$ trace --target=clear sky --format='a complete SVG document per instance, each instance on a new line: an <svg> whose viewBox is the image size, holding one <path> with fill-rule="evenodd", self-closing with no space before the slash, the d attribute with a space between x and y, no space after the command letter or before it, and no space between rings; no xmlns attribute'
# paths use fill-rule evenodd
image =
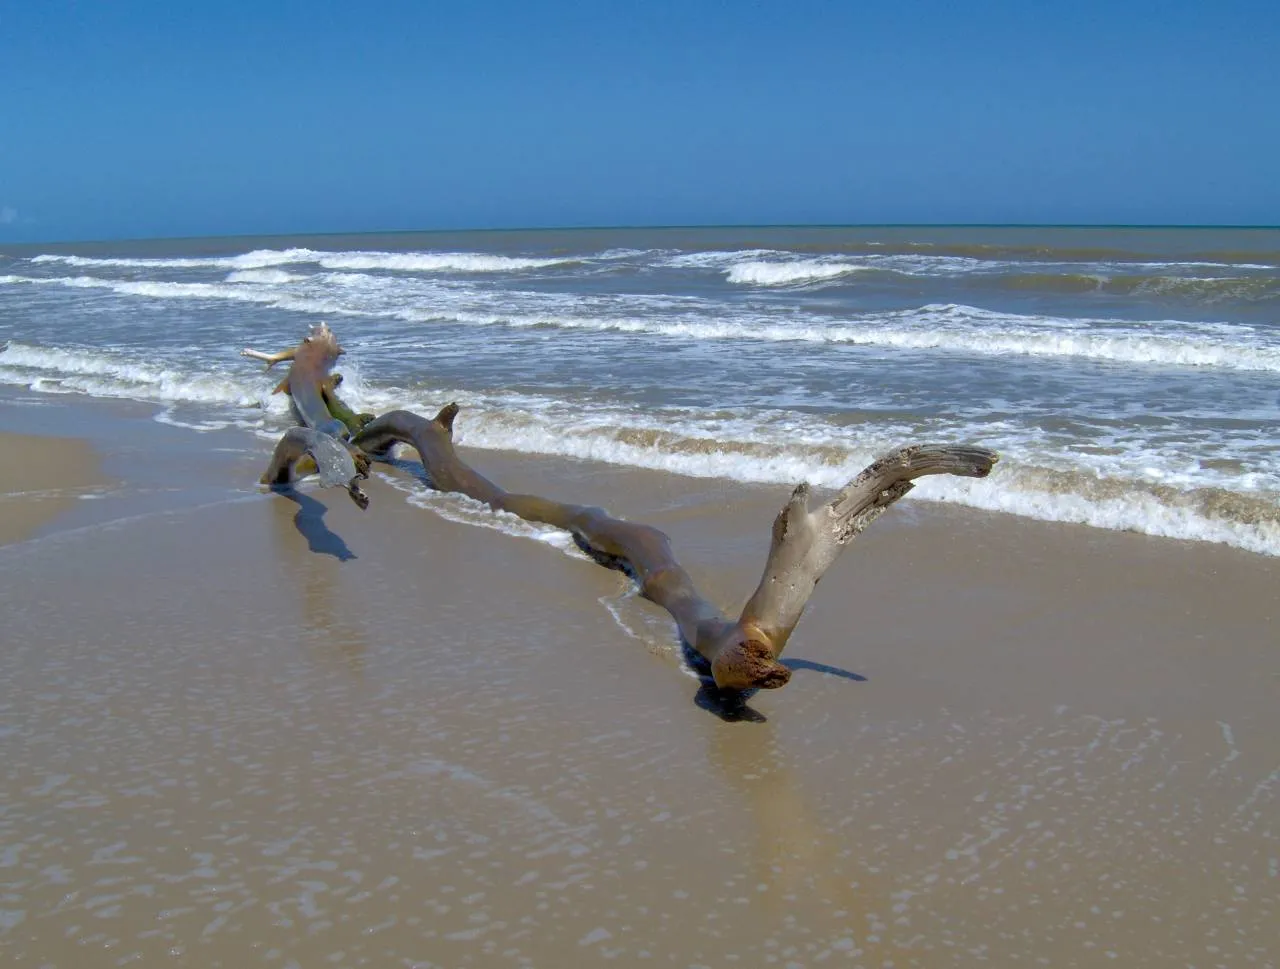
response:
<svg viewBox="0 0 1280 969"><path fill-rule="evenodd" d="M435 2L0 0L0 241L255 233L575 225L950 222L1280 224L1280 0L1197 2L910 2L702 2L698 0Z"/></svg>

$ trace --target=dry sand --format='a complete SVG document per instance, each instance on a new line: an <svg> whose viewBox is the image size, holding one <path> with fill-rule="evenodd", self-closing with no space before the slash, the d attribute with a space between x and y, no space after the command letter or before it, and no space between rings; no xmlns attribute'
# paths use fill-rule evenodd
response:
<svg viewBox="0 0 1280 969"><path fill-rule="evenodd" d="M480 526L504 523L451 497L414 504L386 479L371 482L372 508L362 514L341 493L309 491L297 501L257 493L250 484L265 456L210 450L179 463L188 490L141 492L178 473L161 461L128 465L138 489L65 530L0 549L0 751L0 963L22 966L300 966L833 965L1268 966L1280 959L1280 670L1277 561L1228 549L1030 522L909 501L863 536L823 582L788 651L798 670L790 686L751 701L760 722L721 720L683 667L665 614L631 595L623 578L547 543ZM753 586L784 491L484 453L475 463L506 485L596 503L664 528L707 593L735 606ZM108 433L93 436L112 461Z"/></svg>

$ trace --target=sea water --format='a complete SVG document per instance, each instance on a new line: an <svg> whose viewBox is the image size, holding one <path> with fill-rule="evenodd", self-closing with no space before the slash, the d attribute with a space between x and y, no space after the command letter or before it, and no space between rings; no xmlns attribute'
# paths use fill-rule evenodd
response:
<svg viewBox="0 0 1280 969"><path fill-rule="evenodd" d="M1280 548L1280 230L1199 229L837 227L546 230L60 244L0 247L0 383L41 393L133 398L158 404L156 419L201 432L233 425L272 438L288 423L287 406L259 365L238 355L242 346L276 350L294 344L316 320L328 320L346 348L344 394L362 410L405 408L431 413L452 399L462 404L456 439L465 446L587 459L699 476L837 488L880 452L910 441L970 442L998 449L1002 462L987 480L928 479L912 495L1026 516L1229 545L1275 556Z"/></svg>

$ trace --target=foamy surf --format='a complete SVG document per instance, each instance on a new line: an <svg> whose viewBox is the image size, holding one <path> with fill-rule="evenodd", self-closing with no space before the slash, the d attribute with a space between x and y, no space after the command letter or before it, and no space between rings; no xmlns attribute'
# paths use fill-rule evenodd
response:
<svg viewBox="0 0 1280 969"><path fill-rule="evenodd" d="M315 265L328 269L383 270L438 273L443 272L479 273L507 272L573 264L573 259L519 257L463 252L432 252L400 253L377 251L353 251L329 252L304 248L293 248L284 250L256 250L238 255L202 258L137 258L91 257L57 254L41 254L30 259L32 265L57 264L85 268L173 269L217 269L250 270L289 265Z"/></svg>
<svg viewBox="0 0 1280 969"><path fill-rule="evenodd" d="M9 274L0 277L0 286L55 285L75 289L105 289L122 296L161 300L217 300L258 304L304 314L382 319L410 323L454 323L471 326L539 328L654 335L687 340L740 340L851 345L910 351L937 350L984 356L1014 355L1177 367L1214 367L1248 371L1280 372L1280 345L1249 327L1167 320L1073 319L990 311L962 304L927 304L916 309L863 315L855 323L812 313L805 322L776 323L771 315L737 311L731 316L715 313L718 308L696 303L706 314L650 309L647 316L566 316L571 302L536 293L488 294L465 290L407 290L399 301L396 291L357 280L300 290L263 277L253 284L137 281L90 277L34 277ZM504 302L516 311L498 312ZM487 312L469 308L491 304Z"/></svg>
<svg viewBox="0 0 1280 969"><path fill-rule="evenodd" d="M836 488L878 453L909 440L972 441L997 448L1004 460L988 482L924 482L917 496L1029 516L1231 545L1275 555L1280 433L1274 377L1280 370L1280 332L1271 309L1280 294L1280 235L1116 230L742 230L723 229L409 236L376 245L318 236L234 252L215 240L0 257L0 379L47 396L72 393L137 399L157 405L156 420L197 431L240 427L273 440L286 420L285 398L268 393L276 381L234 356L240 346L283 347L316 318L329 319L347 346L344 394L363 411L404 407L429 413L453 397L464 403L458 434L466 445L786 487L801 479Z"/></svg>
<svg viewBox="0 0 1280 969"><path fill-rule="evenodd" d="M726 277L729 283L762 286L783 286L827 280L857 272L867 267L846 263L813 261L776 262L756 261L737 263L726 270Z"/></svg>
<svg viewBox="0 0 1280 969"><path fill-rule="evenodd" d="M1253 497L1229 497L1203 489L1153 488L1149 483L1121 477L1101 481L1080 473L1073 492L1045 468L1020 462L1018 454L1003 450L1002 463L989 479L974 482L931 479L920 482L912 497L918 500L948 502L1048 521L1082 524L1172 538L1221 543L1267 555L1280 555L1280 481ZM631 442L625 429L512 428L505 416L491 418L458 438L465 446L572 458L645 468L695 477L725 478L746 483L788 485L804 480L828 490L842 487L871 461L895 445L919 438L904 436L873 447L829 445L790 447L780 442L728 441L717 438L677 438L648 446Z"/></svg>
<svg viewBox="0 0 1280 969"><path fill-rule="evenodd" d="M500 402L456 393L405 403L405 395L380 391L375 397L389 396L425 413L447 398L462 398L464 406L456 426L457 442L463 447L585 460L699 477L784 486L805 480L820 488L838 489L878 456L900 444L921 439L918 427L883 425L873 429L833 427L809 415L760 415L711 421L688 414L568 410L552 399ZM1071 454L1036 453L1036 441L984 433L977 427L948 434L954 440L975 440L1001 450L1003 460L992 477L981 482L934 478L921 481L912 497L1037 518L1195 541L1217 542L1268 555L1280 555L1280 475L1255 475L1247 480L1205 472L1195 477L1157 468L1158 455L1132 450L1070 471Z"/></svg>
<svg viewBox="0 0 1280 969"><path fill-rule="evenodd" d="M587 415L576 422L565 414L490 409L465 407L456 426L457 442L462 447L584 460L704 478L723 478L745 483L787 486L806 480L819 489L838 490L874 459L896 446L920 438L906 429L883 428L856 444L840 438L839 432L812 420L794 414L781 428L752 430L746 419L734 427L690 427L669 415L635 416L628 422L605 423L599 415ZM1182 487L1160 484L1157 479L1124 477L1125 459L1112 462L1109 476L1086 470L1063 472L1038 462L1025 445L980 438L982 444L1000 447L1003 459L989 479L923 478L908 500L949 503L1047 521L1080 524L1169 538L1224 544L1265 555L1280 556L1280 476L1257 482L1252 496L1190 482ZM420 495L415 501L443 516L557 544L557 530L487 518L492 512ZM788 429L805 427L810 441L794 444Z"/></svg>
<svg viewBox="0 0 1280 969"><path fill-rule="evenodd" d="M304 281L308 277L276 269L245 269L229 272L224 281L228 283L248 283L272 285L282 285L290 283Z"/></svg>
<svg viewBox="0 0 1280 969"><path fill-rule="evenodd" d="M225 405L241 408L267 409L273 403L275 412L285 413L288 407L280 397L271 402L271 389L249 374L226 373L194 373L160 365L120 352L37 347L11 342L0 348L0 382L48 393L78 393L162 403L180 402Z"/></svg>
<svg viewBox="0 0 1280 969"><path fill-rule="evenodd" d="M810 414L749 414L712 420L690 412L657 412L566 405L552 398L481 397L444 389L432 395L354 382L343 389L354 405L380 411L402 406L428 413L448 399L460 398L465 406L457 424L457 443L465 447L607 463L690 476L785 486L804 480L820 488L838 489L874 458L901 443L920 439L921 429L912 426L836 427ZM1222 543L1268 555L1280 555L1280 477L1255 475L1248 481L1207 473L1178 481L1172 468L1160 473L1151 463L1159 456L1125 451L1104 462L1058 471L1072 456L1036 455L1036 441L975 428L953 430L948 436L999 448L1003 461L990 479L976 482L929 479L920 483L912 498L953 503L1051 521L1070 522L1174 538ZM265 440L277 436L285 409L283 397L270 397L270 381L253 372L237 378L188 375L133 360L12 345L0 352L0 379L45 392L76 392L157 402L216 403L239 409L241 418L198 421L177 418L169 408L157 419L200 431L235 426L258 429ZM512 522L478 522L472 509L432 504L431 509L447 518L511 530ZM553 530L525 536L561 546ZM1134 467L1151 469L1136 476L1124 472Z"/></svg>

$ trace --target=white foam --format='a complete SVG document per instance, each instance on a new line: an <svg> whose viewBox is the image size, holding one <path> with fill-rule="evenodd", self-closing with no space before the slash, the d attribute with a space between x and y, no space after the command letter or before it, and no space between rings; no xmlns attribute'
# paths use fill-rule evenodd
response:
<svg viewBox="0 0 1280 969"><path fill-rule="evenodd" d="M1023 270L1029 264L962 256L907 254L877 254L866 257L868 268L914 276L953 276Z"/></svg>
<svg viewBox="0 0 1280 969"><path fill-rule="evenodd" d="M1165 284L1154 279L1148 288L1185 287L1222 280L1195 275L1204 270L1221 269L1249 273L1275 270L1271 264L1200 261L1080 261L1044 259L986 259L967 256L914 253L871 253L855 256L820 256L787 250L759 249L695 252L655 249L617 249L576 257L509 256L486 253L450 252L325 251L298 247L285 249L264 249L226 256L184 257L96 257L50 253L31 258L33 264L57 264L85 268L256 270L281 266L311 264L334 270L467 274L517 272L559 266L596 264L596 270L620 263L646 262L655 267L704 269L722 272L734 285L773 287L812 283L871 269L910 276L953 277L968 275L1016 275L1029 272L1097 275L1100 282L1112 275L1145 272L1173 274ZM1244 275L1242 283L1258 278Z"/></svg>
<svg viewBox="0 0 1280 969"><path fill-rule="evenodd" d="M531 258L472 253L416 253L354 252L350 253L320 254L313 261L328 269L353 270L388 270L422 272L497 273L543 268L572 264L578 260L559 258Z"/></svg>
<svg viewBox="0 0 1280 969"><path fill-rule="evenodd" d="M661 260L661 265L672 268L721 269L742 261L758 260L762 257L771 257L786 258L795 254L782 250L760 249L747 250L688 252L682 252L670 255Z"/></svg>
<svg viewBox="0 0 1280 969"><path fill-rule="evenodd" d="M1233 271L1254 272L1276 268L1265 264L1186 261L1148 262L1034 260L1020 259L987 259L970 256L911 253L871 253L864 255L815 257L809 254L789 251L760 249L687 253L666 256L659 264L679 268L698 268L724 271L730 283L764 286L784 285L817 280L860 270L874 270L907 276L954 277L973 275L1019 275L1027 273L1054 273L1107 276L1138 271L1171 273L1176 276L1206 269L1229 269ZM1201 277L1191 275L1182 278L1191 282ZM836 266L846 267L837 273Z"/></svg>
<svg viewBox="0 0 1280 969"><path fill-rule="evenodd" d="M674 250L628 248L627 247L609 249L596 254L591 258L603 261L637 261L648 257L668 255Z"/></svg>
<svg viewBox="0 0 1280 969"><path fill-rule="evenodd" d="M157 412L152 418L155 422L198 432L207 432L224 430L234 428L256 432L261 428L261 414L256 421L231 418L220 420L184 416L180 416L177 407L169 406Z"/></svg>
<svg viewBox="0 0 1280 969"><path fill-rule="evenodd" d="M1280 556L1280 521L1241 522L1200 513L1194 507L1170 503L1138 490L1115 498L1094 499L1071 493L1048 492L1024 485L1016 469L984 481L968 481L931 479L918 495L926 500L951 501L968 506L1049 521L1083 524L1110 530L1131 531L1153 536L1223 544L1270 556Z"/></svg>
<svg viewBox="0 0 1280 969"><path fill-rule="evenodd" d="M677 254L662 260L660 264L676 268L692 268L724 271L730 282L758 285L781 285L802 281L807 276L818 279L869 269L915 276L951 276L1024 268L1027 264L956 256L941 256L906 254L872 254L854 257L818 257L785 250L756 249L752 250L714 251ZM792 271L797 274L795 278L787 278Z"/></svg>
<svg viewBox="0 0 1280 969"><path fill-rule="evenodd" d="M352 251L331 252L304 248L291 248L284 250L256 250L239 255L198 258L128 258L114 257L104 258L57 254L43 254L30 259L33 264L60 264L77 267L185 269L197 268L251 270L294 264L316 264L328 269L381 270L481 273L518 271L574 263L576 259L515 257L480 253Z"/></svg>
<svg viewBox="0 0 1280 969"><path fill-rule="evenodd" d="M309 278L303 275L293 274L277 269L245 269L230 272L226 277L225 281L229 283L247 283L271 285L282 285L294 282L303 281Z"/></svg>
<svg viewBox="0 0 1280 969"><path fill-rule="evenodd" d="M356 274L354 278L329 287L297 294L288 288L259 285L111 280L88 276L58 277L0 276L0 285L45 285L105 289L124 295L158 299L195 299L252 302L306 314L376 318L425 323L450 322L517 327L554 327L571 330L653 334L692 340L750 340L844 344L903 350L939 350L985 356L1012 355L1165 366L1212 367L1238 370L1280 372L1280 349L1251 328L1223 324L1066 318L993 312L961 304L929 304L918 309L863 316L852 322L812 315L805 323L780 322L772 315L741 313L735 316L697 314L698 301L683 301L695 311L662 311L661 303L636 301L646 316L563 316L584 300L543 301L561 313L499 313L496 308L460 309L459 305L509 302L517 305L535 294L482 294L470 291L413 291L412 298L377 284L381 281Z"/></svg>
<svg viewBox="0 0 1280 969"><path fill-rule="evenodd" d="M871 331L853 329L835 330L846 342L914 349L945 349L987 355L1013 354L1040 357L1066 357L1108 362L1226 368L1242 370L1280 371L1280 348L1262 343L1231 343L1198 334L1201 327L1176 321L1156 321L1133 324L1120 321L1032 317L986 311L961 304L929 305L910 313L911 327Z"/></svg>
<svg viewBox="0 0 1280 969"><path fill-rule="evenodd" d="M875 457L904 441L921 439L921 427L882 420L871 426L841 427L812 414L746 410L712 415L690 410L655 411L603 405L576 405L546 397L510 394L488 397L441 391L427 399L421 391L366 386L349 367L343 393L358 407L381 411L400 406L428 413L450 398L465 404L456 431L459 442L470 447L583 459L692 476L784 485L806 480L819 487L839 488ZM987 482L935 477L921 481L914 496L1042 519L1225 544L1269 555L1280 555L1280 474L1245 468L1235 472L1187 466L1183 449L1165 452L1146 443L1137 429L1131 438L1110 440L1112 454L1092 455L1063 445L1054 451L1026 427L957 425L941 429L944 440L970 440L998 448L1004 457ZM264 424L287 409L285 398L268 393L273 382L252 371L241 374L193 374L112 351L36 347L12 342L0 351L0 380L51 393L78 392L151 401L222 405L237 409L229 415L164 412L156 419L200 430L237 426L276 437ZM526 536L570 550L571 540L563 533L484 512L488 526L531 531ZM1252 503L1234 519L1197 495L1210 488ZM474 524L476 509L447 504L431 510Z"/></svg>
<svg viewBox="0 0 1280 969"><path fill-rule="evenodd" d="M0 285L58 285L70 288L109 290L120 295L156 299L191 300L222 300L260 304L304 313L324 315L369 316L384 315L348 306L331 300L291 296L268 285L247 286L221 282L208 283L116 280L90 276L64 277L30 277L10 275L0 277Z"/></svg>
<svg viewBox="0 0 1280 969"><path fill-rule="evenodd" d="M238 255L228 256L157 258L133 257L89 257L59 254L44 254L31 258L33 264L59 264L81 268L137 268L188 269L195 268L254 269L312 261L313 250L294 248L286 250L256 250Z"/></svg>
<svg viewBox="0 0 1280 969"><path fill-rule="evenodd" d="M796 415L782 426L751 431L745 428L684 427L667 415L605 421L598 415L584 415L577 421L565 413L519 414L506 410L494 413L465 411L457 431L459 443L478 448L562 456L658 470L694 477L721 477L745 482L789 484L804 480L822 488L840 488L883 451L913 437L907 430L879 424L871 434L861 429L857 445L844 441L810 417ZM1238 521L1203 511L1190 493L1150 491L1142 478L1113 480L1114 495L1091 496L1046 486L1040 468L1007 452L990 480L931 478L920 481L913 495L926 500L946 501L1050 521L1069 522L1166 537L1221 543L1268 555L1280 555L1280 515ZM653 443L634 444L627 433L648 423ZM1268 480L1272 502L1280 502L1280 481ZM786 431L789 425L808 428L808 435ZM1112 468L1120 473L1127 462L1121 457ZM999 441L980 441L999 447Z"/></svg>
<svg viewBox="0 0 1280 969"><path fill-rule="evenodd" d="M776 262L752 261L739 263L730 267L726 272L726 278L730 283L760 286L782 286L826 280L856 272L866 267L848 263L819 260L800 260L791 262Z"/></svg>
<svg viewBox="0 0 1280 969"><path fill-rule="evenodd" d="M1101 267L1113 272L1126 272L1138 269L1153 271L1174 271L1186 269L1221 268L1252 271L1276 269L1276 265L1255 263L1233 263L1209 261L1174 261L1161 262L1144 261L1136 262L1112 261L1097 264Z"/></svg>
<svg viewBox="0 0 1280 969"><path fill-rule="evenodd" d="M856 325L836 322L787 323L769 322L767 317L680 320L660 317L609 318L515 315L495 316L472 312L454 312L446 318L471 325L496 325L652 334L697 340L750 340L844 344L905 350L940 350L985 356L1016 355L1169 366L1215 367L1253 371L1280 371L1280 348L1257 341L1231 342L1203 334L1199 325L1168 321L1130 324L1119 321L1079 320L989 312L972 307L950 304L925 306L917 310L887 313ZM402 310L391 315L411 321L417 314ZM428 319L438 321L447 317L431 314Z"/></svg>
<svg viewBox="0 0 1280 969"><path fill-rule="evenodd" d="M534 541L551 546L571 558L588 560L568 531L545 524L529 522L512 514L492 509L483 503L462 495L431 490L422 485L379 470L378 476L396 489L406 494L410 504L430 511L444 519L458 523L500 531L505 534Z"/></svg>
<svg viewBox="0 0 1280 969"><path fill-rule="evenodd" d="M213 373L192 374L110 351L45 348L10 342L0 352L0 382L13 383L46 393L77 392L101 396L163 402L189 402L285 411L288 407L280 397L271 400L270 388L247 374Z"/></svg>

